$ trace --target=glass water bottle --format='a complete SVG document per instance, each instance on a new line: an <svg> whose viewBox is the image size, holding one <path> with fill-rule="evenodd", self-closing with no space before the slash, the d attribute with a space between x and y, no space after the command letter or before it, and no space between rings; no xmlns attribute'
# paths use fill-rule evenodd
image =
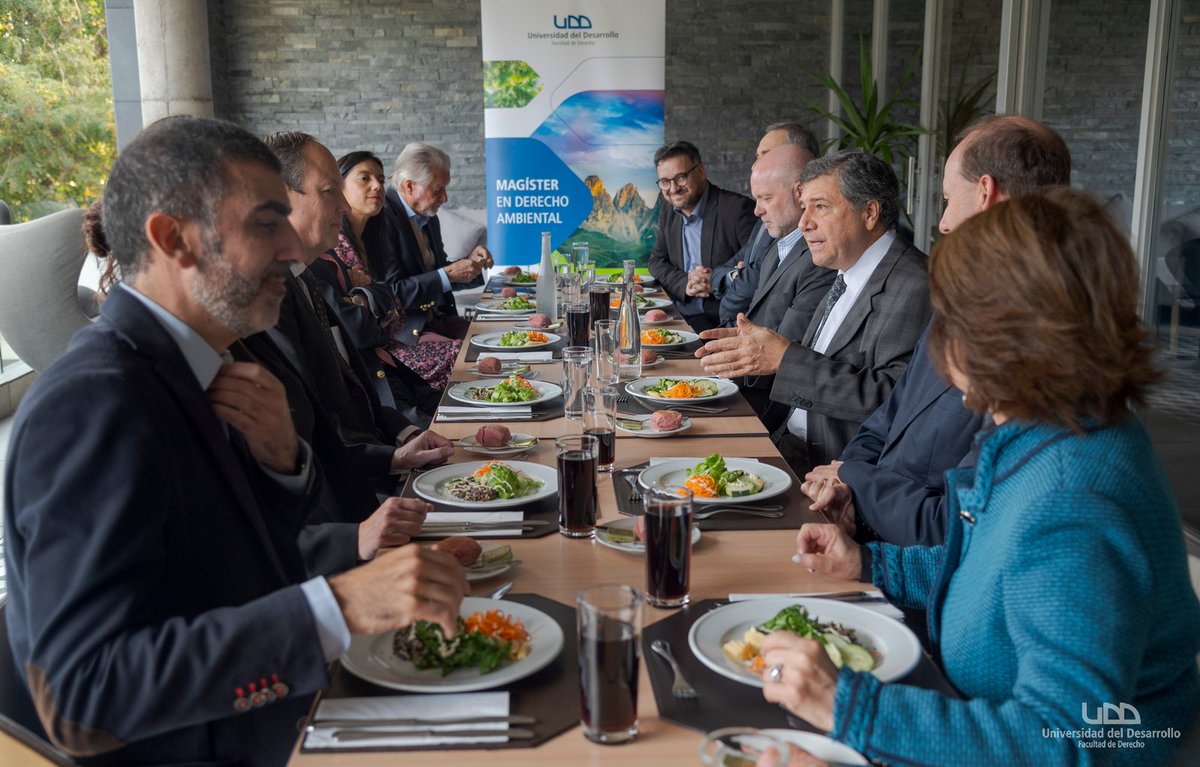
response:
<svg viewBox="0 0 1200 767"><path fill-rule="evenodd" d="M536 283L536 308L538 312L546 316L552 324L558 316L557 309L557 277L551 255L551 247L550 232L541 232L541 252L540 263Z"/></svg>
<svg viewBox="0 0 1200 767"><path fill-rule="evenodd" d="M636 304L635 279L635 261L625 259L623 269L623 285L617 319L619 373L622 378L636 379L641 377L642 372L640 319Z"/></svg>

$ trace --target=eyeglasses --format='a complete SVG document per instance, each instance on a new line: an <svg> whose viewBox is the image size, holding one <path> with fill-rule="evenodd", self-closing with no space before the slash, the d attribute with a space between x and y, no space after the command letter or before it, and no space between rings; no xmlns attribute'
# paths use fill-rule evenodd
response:
<svg viewBox="0 0 1200 767"><path fill-rule="evenodd" d="M671 178L658 178L657 183L658 187L664 190L668 189L673 185L680 187L684 187L690 173L700 166L701 163L695 163L690 169Z"/></svg>

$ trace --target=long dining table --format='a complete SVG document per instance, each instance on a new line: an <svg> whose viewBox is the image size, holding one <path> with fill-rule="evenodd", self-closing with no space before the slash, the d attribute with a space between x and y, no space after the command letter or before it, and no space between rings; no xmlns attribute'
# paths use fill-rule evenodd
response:
<svg viewBox="0 0 1200 767"><path fill-rule="evenodd" d="M647 664L658 660L643 656L639 675L638 698L639 735L633 743L621 746L597 745L584 737L578 725L537 747L512 749L327 752L300 752L300 740L288 764L298 767L373 767L379 765L457 765L483 762L492 767L507 765L559 765L620 764L626 767L698 764L697 749L702 737L697 732L661 719L648 676ZM690 586L691 600L726 599L732 593L781 592L835 592L862 589L864 584L811 574L790 560L796 551L796 530L708 530L693 550ZM475 584L471 596L485 596L506 579L513 582L512 594L534 593L573 607L580 588L600 583L622 583L644 589L645 577L643 558L605 547L592 539L574 539L554 534L542 537L506 540L521 563L501 578ZM776 457L780 456L757 416L692 416L693 428L673 437L650 439L618 432L615 454L618 470L657 457L706 456L717 451L727 457ZM558 417L547 420L509 424L512 430L540 437L538 446L519 459L554 466L554 437L581 432L580 422ZM599 522L618 518L613 474L601 474L598 482ZM693 376L704 373L698 358L672 357L646 374ZM454 441L475 433L482 423L473 421L435 422L431 428ZM468 356L471 346L468 339L460 353L451 380L470 380ZM511 329L511 322L473 322L467 337ZM561 382L561 363L533 365L540 380ZM643 622L648 626L672 615L675 611L646 606ZM457 448L450 462L480 460L478 456ZM685 331L689 327L678 317L665 328ZM327 695L339 695L337 681ZM800 494L800 487L792 486L787 494ZM687 652L686 644L675 652Z"/></svg>

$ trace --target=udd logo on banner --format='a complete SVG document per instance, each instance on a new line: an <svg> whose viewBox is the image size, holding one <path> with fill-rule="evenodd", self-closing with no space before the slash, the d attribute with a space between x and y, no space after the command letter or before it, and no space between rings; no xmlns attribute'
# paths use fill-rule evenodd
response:
<svg viewBox="0 0 1200 767"><path fill-rule="evenodd" d="M1096 707L1096 714L1093 718L1089 716L1087 702L1082 702L1082 717L1085 724L1098 725L1136 725L1141 724L1140 712L1133 705L1123 702L1116 704L1106 702Z"/></svg>
<svg viewBox="0 0 1200 767"><path fill-rule="evenodd" d="M560 23L558 15L554 15L553 22L556 29L580 29L578 30L592 29L592 22L588 16L580 14L581 15L567 15L564 20Z"/></svg>

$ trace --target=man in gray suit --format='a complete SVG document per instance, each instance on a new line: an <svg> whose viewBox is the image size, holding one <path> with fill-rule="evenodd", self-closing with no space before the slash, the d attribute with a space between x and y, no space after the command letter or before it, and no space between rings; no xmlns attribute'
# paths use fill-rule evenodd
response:
<svg viewBox="0 0 1200 767"><path fill-rule="evenodd" d="M785 144L762 156L752 168L751 189L756 201L755 213L764 229L772 239L770 245L753 266L746 269L746 281L755 280L754 290L743 311L751 323L775 329L790 340L801 340L814 313L835 279L834 270L815 265L799 228L801 214L800 195L800 177L813 156L799 145ZM768 429L774 432L788 415L787 405L771 402L770 393L774 380L773 376L752 376L742 380L742 391Z"/></svg>
<svg viewBox="0 0 1200 767"><path fill-rule="evenodd" d="M707 373L728 377L777 374L770 398L792 408L786 423L772 436L797 473L837 457L865 419L884 401L908 364L917 341L930 317L925 255L896 237L895 227L899 219L898 182L889 165L873 155L853 149L811 161L801 177L803 213L800 224L815 263L839 272L823 303L798 344L776 331L753 324L740 314L737 329L715 329L701 334L709 342L698 352Z"/></svg>

